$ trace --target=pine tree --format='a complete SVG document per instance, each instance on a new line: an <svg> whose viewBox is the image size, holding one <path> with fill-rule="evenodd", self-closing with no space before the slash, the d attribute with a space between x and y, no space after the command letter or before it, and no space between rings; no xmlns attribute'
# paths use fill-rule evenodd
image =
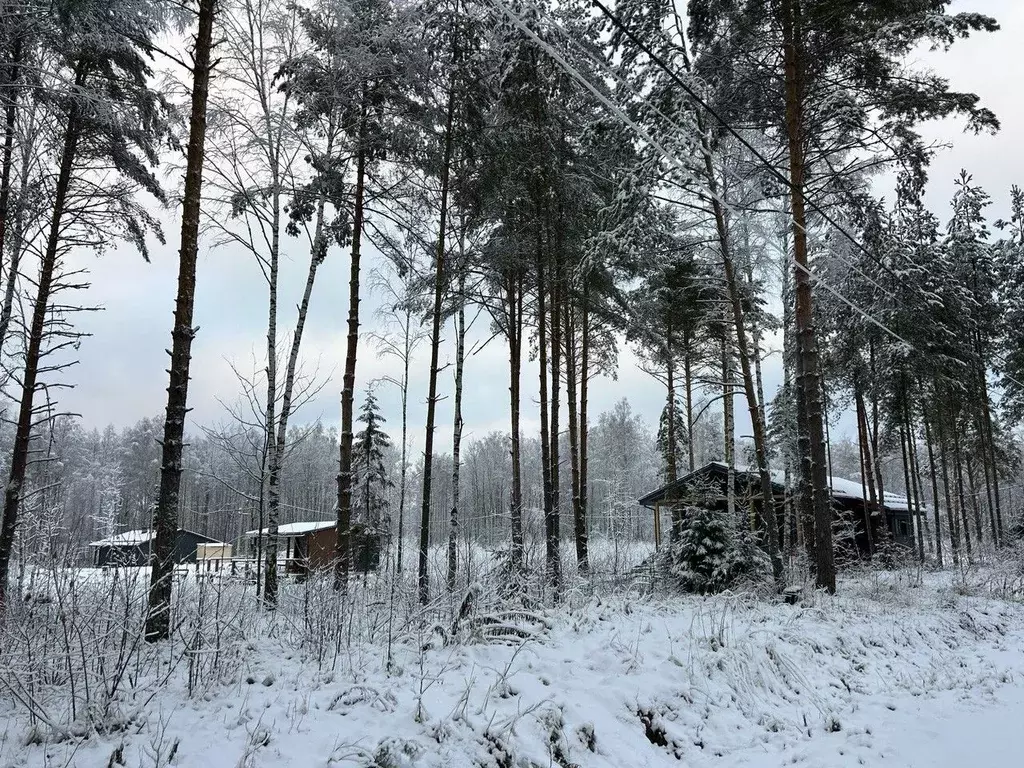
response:
<svg viewBox="0 0 1024 768"><path fill-rule="evenodd" d="M387 422L382 415L374 392L371 388L366 394L358 420L364 427L355 436L353 448L353 470L354 482L353 509L356 513L356 520L369 531L377 532L382 538L390 531L390 491L394 484L388 471L387 456L392 446L391 439L382 427Z"/></svg>

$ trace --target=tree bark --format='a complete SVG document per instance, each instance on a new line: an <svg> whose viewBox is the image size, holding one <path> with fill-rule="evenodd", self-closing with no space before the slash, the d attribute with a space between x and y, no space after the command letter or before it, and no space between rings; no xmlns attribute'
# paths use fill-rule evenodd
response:
<svg viewBox="0 0 1024 768"><path fill-rule="evenodd" d="M361 238L363 230L367 152L367 114L366 95L364 88L357 142L356 175L349 280L349 307L347 325L346 354L341 402L341 426L339 438L339 471L337 477L337 533L333 585L334 590L347 595L351 558L351 534L354 401L359 325Z"/></svg>
<svg viewBox="0 0 1024 768"><path fill-rule="evenodd" d="M10 220L11 177L14 163L14 139L21 89L19 85L23 53L23 42L19 34L12 45L4 86L6 92L4 115L4 138L2 156L0 163L0 262L7 253L7 233ZM12 251L11 261L7 266L7 292L11 297L11 301L5 301L0 312L0 350L2 350L7 337L13 305L13 295L15 290L20 252L20 248Z"/></svg>
<svg viewBox="0 0 1024 768"><path fill-rule="evenodd" d="M455 388L454 399L453 433L452 506L451 510L448 543L448 559L447 586L449 593L454 592L457 572L457 548L459 525L459 512L460 456L463 425L462 411L463 377L466 326L465 321L465 268L460 263L458 279L458 308L456 316L456 354L454 384Z"/></svg>
<svg viewBox="0 0 1024 768"><path fill-rule="evenodd" d="M790 171L790 189L793 223L798 353L802 361L801 378L798 384L804 393L807 421L806 433L801 435L802 471L808 477L814 518L816 569L816 586L834 594L836 587L835 567L831 525L832 517L825 463L825 451L817 341L813 318L813 302L808 255L807 224L804 195L803 81L799 0L782 0L784 39L786 123Z"/></svg>
<svg viewBox="0 0 1024 768"><path fill-rule="evenodd" d="M446 248L450 170L454 144L453 129L456 98L454 82L450 80L448 97L441 176L441 194L435 264L434 297L431 319L431 358L429 370L423 477L418 563L418 595L420 603L425 605L429 600L429 579L428 560L432 478L433 444L436 414L438 361L442 320L442 309L446 275Z"/></svg>
<svg viewBox="0 0 1024 768"><path fill-rule="evenodd" d="M184 443L184 433L192 342L196 332L193 323L194 300L201 206L202 176L205 153L206 115L212 65L213 27L218 0L199 0L197 30L194 54L189 141L187 148L178 277L167 401L162 448L160 488L154 516L155 533L145 635L148 642L169 639L173 568L173 552L177 523Z"/></svg>
<svg viewBox="0 0 1024 768"><path fill-rule="evenodd" d="M508 334L510 367L510 400L512 485L510 495L511 559L516 578L521 577L524 566L524 541L522 515L523 504L522 491L521 432L520 421L521 399L520 395L523 321L523 284L522 275L510 272L507 277Z"/></svg>
<svg viewBox="0 0 1024 768"><path fill-rule="evenodd" d="M579 356L576 345L577 333L574 310L571 301L563 300L564 333L566 352L566 377L568 428L568 437L570 457L573 529L578 573L588 573L588 560L586 520L582 512L581 501L580 443L578 403L578 369Z"/></svg>
<svg viewBox="0 0 1024 768"><path fill-rule="evenodd" d="M936 466L934 456L931 428L929 420L925 414L923 418L929 465L931 485L933 497L934 533L935 548L938 567L943 567L943 557L939 500Z"/></svg>

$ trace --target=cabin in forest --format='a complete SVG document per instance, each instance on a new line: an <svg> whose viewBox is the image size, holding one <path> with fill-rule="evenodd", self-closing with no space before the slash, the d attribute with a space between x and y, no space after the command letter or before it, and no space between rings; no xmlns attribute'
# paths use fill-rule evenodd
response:
<svg viewBox="0 0 1024 768"><path fill-rule="evenodd" d="M302 577L313 571L326 569L333 564L337 545L337 520L287 523L278 526L278 544L279 562L283 564L284 572ZM353 524L351 528L352 556L352 569L357 572L367 572L378 569L381 554L380 535L359 524ZM262 550L265 546L268 529L246 531L250 555Z"/></svg>
<svg viewBox="0 0 1024 768"><path fill-rule="evenodd" d="M154 530L131 530L88 544L92 551L92 562L95 567L141 567L150 565L153 541L155 536ZM198 546L202 544L222 544L217 540L180 527L176 532L172 559L175 564L196 563Z"/></svg>
<svg viewBox="0 0 1024 768"><path fill-rule="evenodd" d="M865 491L859 483L839 478L829 478L833 508L837 517L849 524L850 535L847 540L863 558L872 556L885 531L891 531L895 543L914 547L914 529L909 503L905 497L886 492L880 510L872 511ZM654 511L654 526L656 546L660 546L663 529L662 513L680 504L689 504L723 510L727 509L729 468L724 462L710 462L704 466L640 498L637 503ZM763 527L763 497L758 470L745 467L737 467L733 470L735 503L738 509L746 510L757 527ZM783 532L785 504L793 492L784 485L782 473L772 472L772 491L781 540Z"/></svg>

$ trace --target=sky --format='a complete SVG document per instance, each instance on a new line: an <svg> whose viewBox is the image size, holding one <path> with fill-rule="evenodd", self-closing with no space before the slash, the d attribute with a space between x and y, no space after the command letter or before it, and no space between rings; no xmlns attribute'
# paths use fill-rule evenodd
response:
<svg viewBox="0 0 1024 768"><path fill-rule="evenodd" d="M91 286L80 298L83 304L104 308L80 317L79 327L91 336L82 342L78 364L64 377L76 387L63 395L64 408L81 415L84 425L125 427L147 416L160 416L166 403L167 368L177 271L178 224L175 211L164 212L168 245L153 247L150 264L130 249L116 246L101 255L77 255L75 262L89 267ZM968 169L993 198L993 219L1006 213L1009 186L1024 183L1024 156L1019 147L1024 131L1024 107L1018 95L1024 80L1024 3L1019 0L954 1L953 10L972 10L992 15L1003 25L1000 32L959 42L947 53L922 53L921 61L950 79L954 89L975 92L1003 123L996 136L964 134L956 120L924 126L925 137L950 144L933 161L927 201L943 220L960 168ZM266 323L266 284L254 261L235 246L212 247L208 241L201 246L194 316L199 330L193 345L190 429L229 420L225 406L239 401L241 389L231 367L249 375L262 357ZM319 395L295 417L300 424L320 419L329 424L338 423L347 313L348 255L334 248L320 271L302 349L307 371L317 370L325 384ZM508 370L505 344L498 337L466 360L464 412L466 440L508 428ZM653 429L664 402L664 387L639 369L632 351L621 347L617 376L596 379L591 390L591 422L624 397ZM366 336L381 324L373 314L382 301L368 287L367 273L380 259L371 247L363 275L362 331L357 370L358 400L370 382L399 372L398 363L380 355ZM300 241L286 243L280 294L281 333L291 332L308 262ZM425 344L413 361L410 400L410 437L417 443L423 438L429 357ZM537 368L529 363L523 372L524 432L538 432L536 407ZM393 435L401 422L397 388L382 382L376 390ZM451 444L451 396L439 402L437 443L442 451ZM770 355L764 362L765 389L770 399L781 382L780 355ZM741 397L736 404L738 435L749 434L750 426ZM833 435L852 433L851 420L839 414L833 423ZM471 335L480 341L488 337L488 319L481 315ZM451 367L440 375L442 395L452 392ZM442 362L451 354L445 345Z"/></svg>

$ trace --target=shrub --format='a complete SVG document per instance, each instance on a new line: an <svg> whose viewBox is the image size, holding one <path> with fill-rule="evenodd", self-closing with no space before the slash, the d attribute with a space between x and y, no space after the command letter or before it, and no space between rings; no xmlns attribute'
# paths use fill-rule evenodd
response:
<svg viewBox="0 0 1024 768"><path fill-rule="evenodd" d="M678 541L671 548L669 571L685 590L701 594L717 593L733 587L740 581L762 576L767 567L767 559L751 532L736 527L726 520L725 514L705 507L687 506L682 510L682 525Z"/></svg>

